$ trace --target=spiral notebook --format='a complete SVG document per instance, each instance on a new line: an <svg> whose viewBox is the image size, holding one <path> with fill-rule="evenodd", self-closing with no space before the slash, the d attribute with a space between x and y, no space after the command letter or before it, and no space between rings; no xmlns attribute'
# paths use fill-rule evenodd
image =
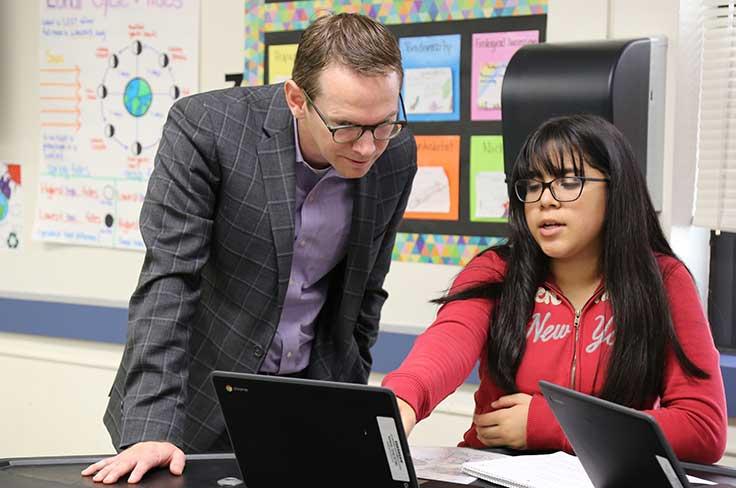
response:
<svg viewBox="0 0 736 488"><path fill-rule="evenodd" d="M467 462L462 465L462 472L502 486L512 488L545 488L554 487L577 488L593 488L594 486L587 475L578 458L563 452L556 452L552 454L514 456L491 460Z"/></svg>

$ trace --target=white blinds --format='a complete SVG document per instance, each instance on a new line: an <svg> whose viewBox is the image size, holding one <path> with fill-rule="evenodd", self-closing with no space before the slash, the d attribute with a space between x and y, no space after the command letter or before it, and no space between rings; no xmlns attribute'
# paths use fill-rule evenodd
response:
<svg viewBox="0 0 736 488"><path fill-rule="evenodd" d="M736 232L736 0L702 0L702 69L698 134L697 182L694 224L720 231Z"/></svg>

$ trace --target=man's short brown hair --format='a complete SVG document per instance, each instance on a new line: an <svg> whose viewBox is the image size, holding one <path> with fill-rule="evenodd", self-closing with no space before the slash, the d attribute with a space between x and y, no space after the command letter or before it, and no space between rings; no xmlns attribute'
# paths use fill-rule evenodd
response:
<svg viewBox="0 0 736 488"><path fill-rule="evenodd" d="M403 80L403 71L401 61L401 54L396 36L382 24L364 15L352 13L340 13L322 16L309 25L301 36L292 73L292 80L311 97L316 98L319 94L320 88L318 82L320 73L333 63L345 66L359 74L371 76L387 75L395 71Z"/></svg>

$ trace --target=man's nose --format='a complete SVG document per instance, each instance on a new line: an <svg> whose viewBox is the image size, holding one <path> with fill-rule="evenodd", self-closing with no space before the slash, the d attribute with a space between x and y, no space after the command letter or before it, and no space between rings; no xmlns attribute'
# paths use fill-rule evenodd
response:
<svg viewBox="0 0 736 488"><path fill-rule="evenodd" d="M353 150L363 156L367 156L372 154L375 150L375 143L373 135L370 130L366 130L361 136L360 138L353 143Z"/></svg>

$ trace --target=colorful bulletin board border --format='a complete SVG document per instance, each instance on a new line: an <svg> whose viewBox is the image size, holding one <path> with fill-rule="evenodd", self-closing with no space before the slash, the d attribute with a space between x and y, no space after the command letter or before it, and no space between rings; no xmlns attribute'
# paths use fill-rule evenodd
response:
<svg viewBox="0 0 736 488"><path fill-rule="evenodd" d="M403 262L440 264L464 266L480 252L489 247L504 243L506 239L498 237L464 236L455 236L435 234L397 233L391 260Z"/></svg>
<svg viewBox="0 0 736 488"><path fill-rule="evenodd" d="M321 11L344 12L359 12L370 16L387 25L501 17L546 14L548 7L548 0L432 0L376 1L330 0L281 2L266 2L262 0L245 0L245 40L244 53L245 61L243 83L250 86L263 84L265 49L264 36L266 32L294 31L303 30Z"/></svg>
<svg viewBox="0 0 736 488"><path fill-rule="evenodd" d="M285 33L304 30L321 12L357 12L370 16L387 25L394 25L526 16L548 14L548 0L382 0L374 1L344 0L289 1L245 0L245 32L243 86L254 86L264 84L266 66L265 45L266 34ZM392 256L393 260L407 262L458 265L464 265L479 252L488 247L503 242L506 238L405 232L398 234Z"/></svg>

